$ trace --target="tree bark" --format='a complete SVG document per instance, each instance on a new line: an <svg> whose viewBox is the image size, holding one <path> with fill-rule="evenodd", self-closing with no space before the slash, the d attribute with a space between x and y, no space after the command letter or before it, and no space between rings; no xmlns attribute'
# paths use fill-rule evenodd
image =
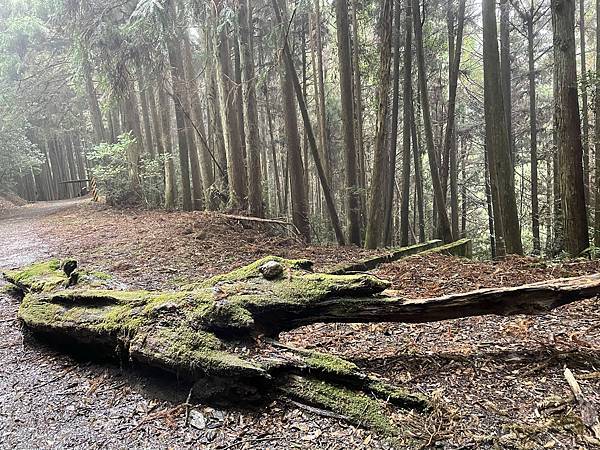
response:
<svg viewBox="0 0 600 450"><path fill-rule="evenodd" d="M537 119L535 73L534 44L534 10L532 6L526 19L528 48L529 90L530 142L531 174L531 207L532 221L533 243L533 254L540 254L541 250L538 189L538 165L537 142Z"/></svg>
<svg viewBox="0 0 600 450"><path fill-rule="evenodd" d="M393 212L395 184L396 178L396 163L398 132L399 105L400 97L400 56L402 36L401 29L402 14L399 2L394 8L393 47L393 86L392 101L391 130L389 144L389 169L386 177L387 181L385 196L383 242L384 246L392 246L394 230L394 216ZM410 183L410 148L408 154L403 156L403 164L402 171L403 181L408 176ZM410 65L405 62L405 72ZM410 196L409 190L405 195ZM401 202L405 201L402 196ZM410 30L412 34L412 27Z"/></svg>
<svg viewBox="0 0 600 450"><path fill-rule="evenodd" d="M587 84L586 44L585 9L585 0L579 0L579 12L580 24L579 22L580 40L581 83L582 117L582 130L583 164L584 188L586 204L591 203L589 191L590 160L589 151L589 116L588 107Z"/></svg>
<svg viewBox="0 0 600 450"><path fill-rule="evenodd" d="M342 126L345 156L346 201L348 220L348 241L353 244L360 245L361 241L360 196L357 171L356 131L354 125L354 102L352 74L352 65L350 41L349 20L347 0L336 0L336 15L340 84L340 90L342 114Z"/></svg>
<svg viewBox="0 0 600 450"><path fill-rule="evenodd" d="M388 182L390 162L390 156L386 150L386 129L389 104L390 73L392 46L393 0L382 0L380 23L380 34L381 38L380 49L380 60L377 115L376 120L375 145L373 159L373 170L371 183L369 209L365 241L365 247L373 249L379 247L383 242L386 211L386 193Z"/></svg>
<svg viewBox="0 0 600 450"><path fill-rule="evenodd" d="M582 162L583 153L581 137L581 126L578 103L574 25L575 0L552 0L551 4L554 41L554 69L557 84L555 104L555 116L559 169L561 202L563 218L564 248L570 255L577 256L587 249L589 244L588 229L585 201L585 192Z"/></svg>
<svg viewBox="0 0 600 450"><path fill-rule="evenodd" d="M594 221L594 243L595 247L600 248L600 190L599 181L600 183L600 80L596 80L595 87L595 126L594 130L595 136L595 179L596 187L594 197L595 204ZM596 16L597 20L596 27L596 72L600 73L600 44L600 0L596 0Z"/></svg>
<svg viewBox="0 0 600 450"><path fill-rule="evenodd" d="M400 246L406 246L409 242L409 215L410 197L411 133L413 117L412 110L413 106L412 89L412 5L410 0L406 0L405 21L404 62L403 97L403 147L402 170L402 184L400 218ZM414 154L415 163L415 180L417 195L417 202L422 202L422 192L418 192L419 188L418 183L420 180L420 172L417 176L417 169L416 162L420 155ZM421 242L424 242L424 236L419 233ZM419 208L419 205L415 205L415 209Z"/></svg>
<svg viewBox="0 0 600 450"><path fill-rule="evenodd" d="M184 69L181 50L177 41L173 38L168 41L168 54L170 66L172 82L172 94L175 107L175 117L176 121L182 186L183 208L186 211L193 211L194 205L190 183L190 172L189 147L188 136L186 130L185 107L185 84Z"/></svg>
<svg viewBox="0 0 600 450"><path fill-rule="evenodd" d="M244 151L237 108L237 88L234 78L234 73L231 69L230 40L227 34L227 27L223 26L218 34L218 44L216 48L218 56L220 75L219 92L222 121L222 128L226 137L228 177L230 192L230 205L235 209L245 210L247 206L248 184L244 155Z"/></svg>
<svg viewBox="0 0 600 450"><path fill-rule="evenodd" d="M101 143L106 141L106 133L103 122L100 108L92 76L92 67L89 58L88 50L82 45L81 47L82 67L85 84L86 93L87 95L96 143Z"/></svg>
<svg viewBox="0 0 600 450"><path fill-rule="evenodd" d="M492 198L496 204L494 212L495 227L496 235L503 236L507 254L522 254L523 250L514 187L513 166L511 160L511 150L501 87L499 54L498 54L497 31L495 4L493 0L483 0L483 36L484 58L484 97L486 132L486 146L488 151L492 194Z"/></svg>
<svg viewBox="0 0 600 450"><path fill-rule="evenodd" d="M508 140L511 161L514 170L515 163L514 144L514 139L512 127L512 99L511 62L510 37L510 0L500 0L500 66L502 93Z"/></svg>
<svg viewBox="0 0 600 450"><path fill-rule="evenodd" d="M413 24L414 28L417 59L418 74L421 97L421 104L428 157L431 174L435 200L437 204L438 218L440 221L441 238L447 243L451 242L455 239L452 234L451 225L447 213L437 160L435 148L429 103L429 99L427 85L427 76L425 68L425 58L423 44L422 26L420 13L419 0L412 0Z"/></svg>
<svg viewBox="0 0 600 450"><path fill-rule="evenodd" d="M292 211L292 220L307 243L311 238L307 199L304 184L304 166L302 160L296 108L294 97L294 71L288 62L288 58L284 55L284 63L280 71L281 94L283 98L284 120L288 146L287 151L288 171L290 184ZM277 0L273 0L274 10L283 12L278 20L281 36L286 48L285 33L287 21L285 9L281 9Z"/></svg>
<svg viewBox="0 0 600 450"><path fill-rule="evenodd" d="M249 209L252 216L263 217L264 213L262 194L262 178L260 160L260 144L259 129L254 60L253 35L254 31L252 17L252 12L250 0L239 0L238 6L240 47L243 81L243 100L247 127L246 134L246 145L248 164L248 187Z"/></svg>

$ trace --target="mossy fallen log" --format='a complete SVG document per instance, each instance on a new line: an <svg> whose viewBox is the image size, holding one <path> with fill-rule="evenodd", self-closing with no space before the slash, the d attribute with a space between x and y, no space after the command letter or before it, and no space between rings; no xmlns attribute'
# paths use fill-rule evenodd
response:
<svg viewBox="0 0 600 450"><path fill-rule="evenodd" d="M327 272L329 273L339 275L360 272L364 272L375 269L380 265L388 263L432 249L442 246L443 242L440 240L433 240L426 242L390 250L384 254L350 263L343 263L336 266Z"/></svg>
<svg viewBox="0 0 600 450"><path fill-rule="evenodd" d="M425 250L420 254L425 255L431 253L441 253L446 255L462 257L468 258L472 258L473 249L472 246L472 239L464 238L451 243L434 247L434 248Z"/></svg>
<svg viewBox="0 0 600 450"><path fill-rule="evenodd" d="M318 322L424 322L487 314L537 314L580 299L600 295L600 275L555 280L510 288L488 289L436 298L412 300L387 295L388 282L368 274L335 275L312 272L310 261L267 257L234 271L169 292L127 290L105 274L77 269L74 261L48 261L4 274L5 278L23 293L18 316L26 327L37 333L67 342L93 345L105 354L112 354L130 363L162 369L195 383L194 395L209 400L267 398L272 395L284 395L320 407L330 409L351 421L392 435L397 428L389 408L397 407L426 410L429 402L422 395L410 393L383 380L364 373L354 363L330 355L286 346L273 340L282 331Z"/></svg>

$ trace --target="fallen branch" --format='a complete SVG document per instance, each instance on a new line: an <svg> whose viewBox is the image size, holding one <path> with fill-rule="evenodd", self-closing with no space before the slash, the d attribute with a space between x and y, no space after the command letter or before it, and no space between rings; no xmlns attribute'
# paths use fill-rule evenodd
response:
<svg viewBox="0 0 600 450"><path fill-rule="evenodd" d="M591 431L596 439L600 439L600 423L598 413L588 399L584 395L574 375L570 369L565 367L564 374L566 380L573 394L579 405L582 421Z"/></svg>

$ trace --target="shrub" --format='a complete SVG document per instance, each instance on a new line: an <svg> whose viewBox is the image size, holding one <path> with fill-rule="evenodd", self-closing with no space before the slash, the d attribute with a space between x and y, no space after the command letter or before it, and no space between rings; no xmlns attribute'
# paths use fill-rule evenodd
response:
<svg viewBox="0 0 600 450"><path fill-rule="evenodd" d="M140 157L139 170L139 178L136 183L131 183L128 153L131 147L137 143L130 133L120 135L116 144L102 143L93 148L88 157L92 164L91 174L96 178L99 191L105 195L107 203L113 205L126 205L141 204L147 207L157 207L162 204L164 189L162 181L162 161L144 156Z"/></svg>

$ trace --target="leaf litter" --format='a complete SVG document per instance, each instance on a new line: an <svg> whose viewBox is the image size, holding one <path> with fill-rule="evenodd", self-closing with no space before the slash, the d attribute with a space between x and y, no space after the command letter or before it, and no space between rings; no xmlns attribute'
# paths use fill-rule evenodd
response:
<svg viewBox="0 0 600 450"><path fill-rule="evenodd" d="M600 409L600 300L592 299L570 305L538 317L478 317L424 324L316 324L283 334L283 342L345 356L365 370L430 395L436 404L430 415L399 411L394 419L404 431L395 448L598 448L592 433L582 422L577 403L563 375L566 366L572 371L592 408ZM15 316L16 301L0 294L0 328L4 338L0 350L0 447L173 448L241 449L336 448L393 448L379 435L288 401L279 400L260 408L246 409L187 403L189 387L136 369L124 369L85 358L78 359L27 337L15 321L1 321ZM109 209L95 205L80 204L44 215L29 214L23 245L30 250L37 238L46 255L76 257L85 266L112 273L129 286L163 290L226 271L268 254L312 259L320 270L377 253L353 247L305 246L295 238L265 225L232 220L213 213L191 213ZM419 255L382 266L372 273L391 281L396 295L414 298L436 296L488 287L509 286L600 271L600 263L586 260L549 261L528 257L511 257L499 262L473 261L435 254Z"/></svg>

